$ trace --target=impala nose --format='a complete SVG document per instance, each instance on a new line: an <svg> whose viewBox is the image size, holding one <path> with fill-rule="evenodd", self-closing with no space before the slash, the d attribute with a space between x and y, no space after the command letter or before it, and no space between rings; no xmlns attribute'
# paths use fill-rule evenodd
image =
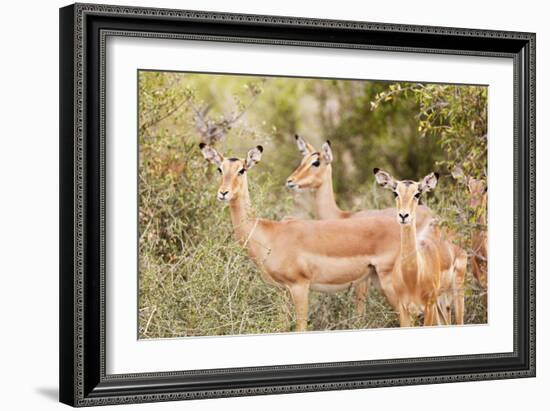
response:
<svg viewBox="0 0 550 411"><path fill-rule="evenodd" d="M291 189L296 187L296 184L290 179L288 179L286 185L287 183L287 187Z"/></svg>
<svg viewBox="0 0 550 411"><path fill-rule="evenodd" d="M218 194L218 199L221 200L225 200L227 195L230 192L228 191L219 191Z"/></svg>
<svg viewBox="0 0 550 411"><path fill-rule="evenodd" d="M406 223L407 221L408 216L409 218L409 214L407 213L404 214L400 213L398 214L401 220L400 222L402 223Z"/></svg>

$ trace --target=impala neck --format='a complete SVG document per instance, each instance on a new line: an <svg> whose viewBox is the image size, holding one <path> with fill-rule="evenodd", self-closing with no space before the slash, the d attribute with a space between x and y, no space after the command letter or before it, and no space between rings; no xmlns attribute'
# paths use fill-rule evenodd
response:
<svg viewBox="0 0 550 411"><path fill-rule="evenodd" d="M340 218L342 211L337 205L335 200L332 179L332 172L331 165L328 164L324 179L321 185L316 191L315 196L316 211L318 219L323 219Z"/></svg>
<svg viewBox="0 0 550 411"><path fill-rule="evenodd" d="M482 202L483 211L480 216L479 218L479 222L484 225L488 224L487 223L487 195L484 195Z"/></svg>
<svg viewBox="0 0 550 411"><path fill-rule="evenodd" d="M235 198L231 199L229 203L230 209L230 213L235 235L238 241L242 244L251 236L251 232L254 228L254 217L252 214L250 207L250 201L247 180L245 176L241 193Z"/></svg>
<svg viewBox="0 0 550 411"><path fill-rule="evenodd" d="M418 256L416 232L416 224L414 220L411 224L405 225L400 224L400 258L401 270L405 278L405 282L410 286L414 286L416 283L418 267L418 262L417 260Z"/></svg>

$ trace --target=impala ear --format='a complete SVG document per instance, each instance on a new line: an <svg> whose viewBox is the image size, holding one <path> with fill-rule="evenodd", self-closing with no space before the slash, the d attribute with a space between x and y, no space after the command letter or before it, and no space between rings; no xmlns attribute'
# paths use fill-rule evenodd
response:
<svg viewBox="0 0 550 411"><path fill-rule="evenodd" d="M433 190L437 184L439 178L439 174L435 172L433 172L424 177L420 183L420 190L423 192L428 192Z"/></svg>
<svg viewBox="0 0 550 411"><path fill-rule="evenodd" d="M330 164L333 160L333 155L330 142L328 139L322 146L323 157L327 164Z"/></svg>
<svg viewBox="0 0 550 411"><path fill-rule="evenodd" d="M485 180L481 179L476 179L472 177L468 177L468 182L467 184L469 193L472 194L485 194L487 191L487 185Z"/></svg>
<svg viewBox="0 0 550 411"><path fill-rule="evenodd" d="M393 177L388 173L378 168L373 168L373 172L375 175L375 179L378 184L383 187L391 190L395 190L397 183Z"/></svg>
<svg viewBox="0 0 550 411"><path fill-rule="evenodd" d="M257 163L261 160L262 153L264 148L260 145L259 145L254 148L250 150L249 149L245 163L245 169L248 169L247 170L251 168Z"/></svg>
<svg viewBox="0 0 550 411"><path fill-rule="evenodd" d="M476 181L473 177L468 177L467 184L468 190L471 194L472 193L475 191L475 187Z"/></svg>
<svg viewBox="0 0 550 411"><path fill-rule="evenodd" d="M199 143L199 147L203 155L206 160L215 164L219 167L222 164L223 160L223 156L220 154L213 148L209 146L204 143Z"/></svg>
<svg viewBox="0 0 550 411"><path fill-rule="evenodd" d="M295 137L298 148L300 152L303 156L305 156L315 151L315 149L301 137L297 134L296 133Z"/></svg>

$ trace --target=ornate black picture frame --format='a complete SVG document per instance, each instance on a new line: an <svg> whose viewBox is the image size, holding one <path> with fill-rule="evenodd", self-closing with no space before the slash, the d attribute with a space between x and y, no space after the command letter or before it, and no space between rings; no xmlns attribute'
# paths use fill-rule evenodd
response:
<svg viewBox="0 0 550 411"><path fill-rule="evenodd" d="M82 406L344 389L527 377L535 377L535 34L527 33L297 18L83 4L76 4L60 9L60 346L60 401L75 406ZM105 127L105 40L107 36L128 36L325 47L511 58L514 67L514 352L462 356L364 361L224 369L202 371L186 370L126 375L108 375L105 371Z"/></svg>

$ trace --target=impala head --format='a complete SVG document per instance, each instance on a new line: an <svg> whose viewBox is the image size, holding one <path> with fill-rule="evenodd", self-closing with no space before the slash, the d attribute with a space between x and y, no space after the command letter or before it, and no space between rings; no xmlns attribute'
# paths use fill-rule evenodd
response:
<svg viewBox="0 0 550 411"><path fill-rule="evenodd" d="M484 181L480 179L472 178L474 177L469 177L467 182L468 190L470 194L470 207L476 208L483 204L486 200L487 187Z"/></svg>
<svg viewBox="0 0 550 411"><path fill-rule="evenodd" d="M302 189L306 188L315 189L319 188L323 182L328 176L328 168L333 159L333 156L330 143L328 140L323 144L320 152L315 150L313 146L306 142L302 137L295 135L296 142L299 150L303 157L300 164L297 168L288 178L286 183L288 188L293 189Z"/></svg>
<svg viewBox="0 0 550 411"><path fill-rule="evenodd" d="M232 158L225 158L213 148L201 142L199 146L206 160L216 165L221 177L221 181L216 198L221 201L229 201L233 199L237 199L247 188L248 190L246 172L261 160L263 149L261 145L249 150L246 159Z"/></svg>
<svg viewBox="0 0 550 411"><path fill-rule="evenodd" d="M385 188L390 190L394 193L396 200L397 220L399 224L409 224L414 223L417 208L421 195L434 189L437 183L439 176L437 173L433 172L424 177L421 181L404 180L400 181L396 180L388 173L375 167L373 171L378 184Z"/></svg>
<svg viewBox="0 0 550 411"><path fill-rule="evenodd" d="M471 208L476 208L486 203L487 196L487 187L486 182L482 179L477 179L466 174L464 172L460 167L456 166L451 171L451 175L458 181L466 185L468 189L469 195L469 204Z"/></svg>

